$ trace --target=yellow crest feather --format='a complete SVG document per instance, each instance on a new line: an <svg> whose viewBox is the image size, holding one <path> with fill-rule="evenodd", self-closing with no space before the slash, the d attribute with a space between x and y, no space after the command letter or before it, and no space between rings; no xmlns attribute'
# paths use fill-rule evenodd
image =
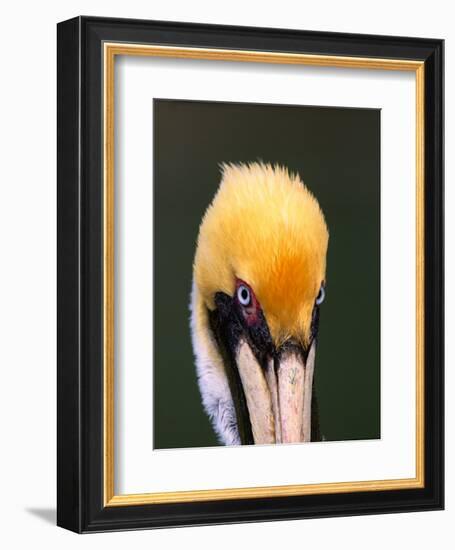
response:
<svg viewBox="0 0 455 550"><path fill-rule="evenodd" d="M240 278L251 286L264 312L273 339L277 347L291 337L307 345L309 339L313 307L321 285L325 278L328 231L323 214L316 199L297 175L290 174L285 168L268 164L254 163L246 165L223 165L222 180L216 194L201 223L194 264L194 278L202 300L209 309L214 309L214 297L216 292L224 292L232 296L235 291L235 279Z"/></svg>

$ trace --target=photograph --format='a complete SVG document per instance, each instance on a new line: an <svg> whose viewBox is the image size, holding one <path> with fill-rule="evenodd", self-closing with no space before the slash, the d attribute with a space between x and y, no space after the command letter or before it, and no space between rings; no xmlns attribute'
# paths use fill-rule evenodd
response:
<svg viewBox="0 0 455 550"><path fill-rule="evenodd" d="M450 2L385 1L377 3L341 2L162 0L23 1L3 4L1 114L2 151L1 172L1 361L4 374L0 401L1 435L1 548L8 550L126 550L308 550L445 550L454 545L455 485L450 465L455 462L454 349L450 336L455 328L455 247L449 241L455 233L455 164L453 150L455 131L455 25Z"/></svg>
<svg viewBox="0 0 455 550"><path fill-rule="evenodd" d="M443 294L443 39L266 27L81 16L60 22L57 29L58 287L57 378L57 524L78 533L435 510L444 507Z"/></svg>
<svg viewBox="0 0 455 550"><path fill-rule="evenodd" d="M380 439L380 109L154 99L154 365L154 448L161 449L231 445L257 445Z"/></svg>

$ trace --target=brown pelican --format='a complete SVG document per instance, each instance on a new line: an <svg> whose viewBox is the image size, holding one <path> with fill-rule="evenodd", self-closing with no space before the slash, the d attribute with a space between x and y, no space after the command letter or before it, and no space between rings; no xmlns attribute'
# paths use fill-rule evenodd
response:
<svg viewBox="0 0 455 550"><path fill-rule="evenodd" d="M192 339L199 385L204 407L221 442L227 445L285 443L304 442L319 439L313 394L313 375L320 308L325 296L325 278L328 231L323 214L317 201L298 176L279 166L259 163L223 165L221 183L201 222L194 261L191 306Z"/></svg>

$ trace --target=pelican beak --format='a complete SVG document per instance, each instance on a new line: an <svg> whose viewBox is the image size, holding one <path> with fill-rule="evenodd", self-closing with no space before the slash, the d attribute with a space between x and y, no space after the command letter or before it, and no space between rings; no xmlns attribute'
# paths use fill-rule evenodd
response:
<svg viewBox="0 0 455 550"><path fill-rule="evenodd" d="M297 345L287 346L277 359L270 357L264 366L260 363L246 340L240 340L236 351L235 360L242 386L251 428L252 438L255 444L288 443L306 442L311 440L311 431L313 380L315 357L316 341L313 340L306 355Z"/></svg>
<svg viewBox="0 0 455 550"><path fill-rule="evenodd" d="M237 419L237 426L241 444L264 444L305 442L317 438L318 428L316 418L312 422L313 396L313 379L318 319L318 312L316 307L313 316L311 341L308 348L304 348L297 342L288 342L277 349L272 341L264 315L259 312L254 326L246 326L239 315L233 299L224 293L216 293L216 309L210 313L210 324L225 366Z"/></svg>

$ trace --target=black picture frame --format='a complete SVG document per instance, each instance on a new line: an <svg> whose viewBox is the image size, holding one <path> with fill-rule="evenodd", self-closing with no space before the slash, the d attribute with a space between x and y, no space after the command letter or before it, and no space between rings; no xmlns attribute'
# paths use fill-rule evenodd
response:
<svg viewBox="0 0 455 550"><path fill-rule="evenodd" d="M148 528L417 511L442 509L444 505L444 351L443 128L443 79L444 45L442 40L271 29L88 17L78 17L58 24L58 125L57 138L58 158L57 229L58 273L58 370L57 525L79 533ZM424 105L424 220L424 383L425 484L423 488L262 498L138 505L105 506L103 447L103 184L102 44L106 42L123 42L264 51L423 61L425 72Z"/></svg>

